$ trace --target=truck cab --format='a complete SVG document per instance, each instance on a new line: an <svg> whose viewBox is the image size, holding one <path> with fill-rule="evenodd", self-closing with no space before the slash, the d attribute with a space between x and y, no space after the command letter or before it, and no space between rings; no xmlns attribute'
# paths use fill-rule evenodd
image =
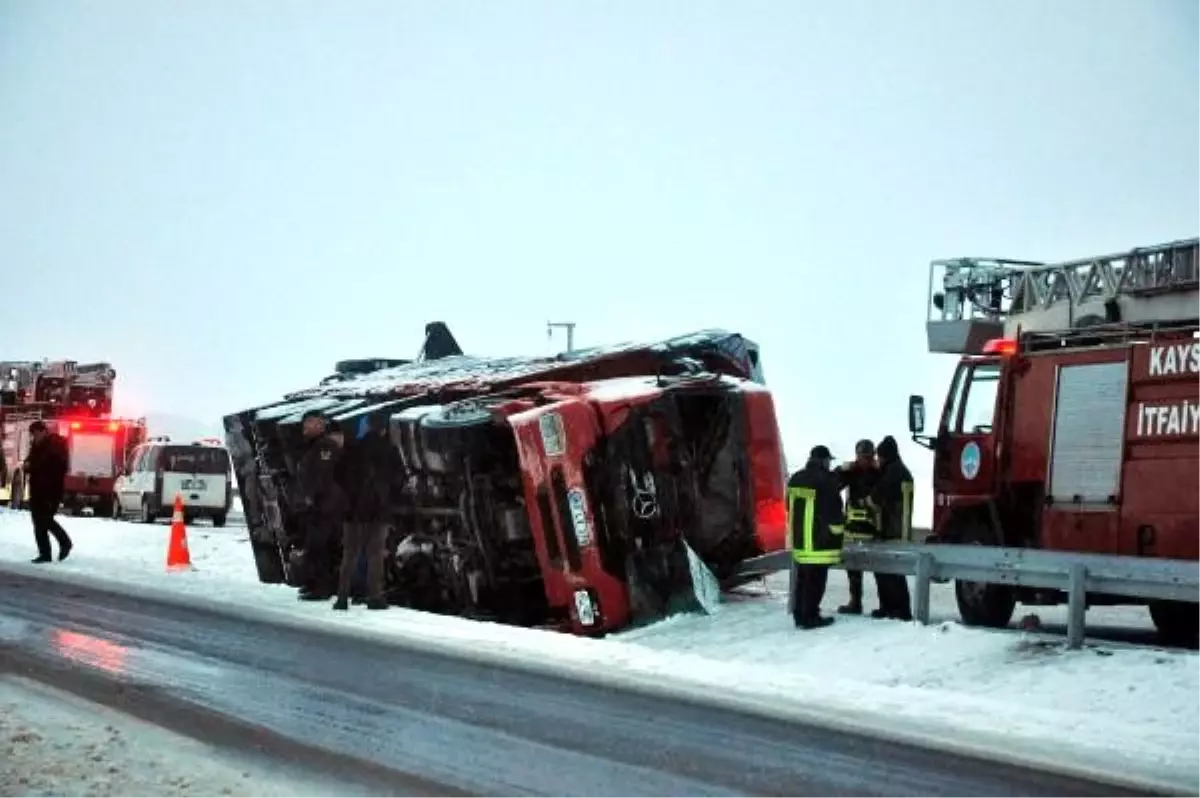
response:
<svg viewBox="0 0 1200 798"><path fill-rule="evenodd" d="M915 441L934 452L933 480L934 498L932 532L928 542L949 542L962 536L962 529L950 520L966 515L983 517L990 523L998 511L998 480L1000 476L1004 418L1001 412L1008 361L993 352L996 345L989 344L989 354L965 357L960 360L942 405L934 436L925 436L925 404L922 396L910 397L909 428Z"/></svg>
<svg viewBox="0 0 1200 798"><path fill-rule="evenodd" d="M553 401L515 413L508 419L517 440L525 494L548 601L552 610L566 611L573 633L599 634L697 604L705 607L740 560L784 547L783 479L776 421L770 394L752 383L711 375L669 378L637 377L598 381L573 387Z"/></svg>

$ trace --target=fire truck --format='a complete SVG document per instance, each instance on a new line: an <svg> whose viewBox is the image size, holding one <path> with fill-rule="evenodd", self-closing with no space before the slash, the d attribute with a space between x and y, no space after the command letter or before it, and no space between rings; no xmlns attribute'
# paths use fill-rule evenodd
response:
<svg viewBox="0 0 1200 798"><path fill-rule="evenodd" d="M936 261L930 266L929 351L961 355L933 435L925 435L925 399L909 397L909 427L915 441L934 452L932 542L1038 548L1052 551L1196 560L1198 556L1198 428L1200 424L1200 341L1198 337L1197 238L1106 256L1054 263L965 258ZM1061 592L961 581L955 585L958 608L966 624L1005 627L1018 604L1051 605L1066 601ZM1148 601L1154 623L1164 637L1195 639L1199 622L1196 604ZM1131 598L1090 594L1089 605L1131 603Z"/></svg>
<svg viewBox="0 0 1200 798"><path fill-rule="evenodd" d="M115 419L110 416L115 372L108 363L79 364L74 361L40 362L0 362L0 374L3 378L0 393L0 492L12 508L19 508L29 500L25 466L30 440L29 427L35 421L44 421L49 431L62 435L68 443L69 464L64 486L63 509L73 513L90 506L97 515L112 515L115 478L123 471L129 452L146 437L145 419Z"/></svg>

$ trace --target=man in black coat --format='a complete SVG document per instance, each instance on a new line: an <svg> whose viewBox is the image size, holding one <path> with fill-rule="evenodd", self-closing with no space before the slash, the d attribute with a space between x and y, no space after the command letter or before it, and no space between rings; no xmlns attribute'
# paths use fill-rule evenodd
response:
<svg viewBox="0 0 1200 798"><path fill-rule="evenodd" d="M347 512L342 541L342 556L338 587L338 597L332 608L347 611L351 584L360 554L365 556L367 567L367 609L385 609L387 604L383 596L384 571L389 527L393 519L393 488L403 480L404 468L400 454L388 435L386 418L380 414L373 414L367 418L367 430L361 439L347 444L338 468L338 479L347 500Z"/></svg>
<svg viewBox="0 0 1200 798"><path fill-rule="evenodd" d="M880 440L876 450L880 466L879 477L871 493L871 504L878 508L880 536L883 540L911 542L913 477L901 459L896 441L891 435ZM876 574L880 608L871 613L872 617L911 621L912 617L908 584L905 576L893 574Z"/></svg>
<svg viewBox="0 0 1200 798"><path fill-rule="evenodd" d="M31 442L25 464L25 471L28 480L30 499L29 504L39 556L31 562L38 564L50 562L52 558L49 537L53 535L59 546L59 561L67 559L73 547L71 538L57 521L55 515L63 499L65 478L69 469L69 452L66 440L60 434L48 432L45 423L39 420L33 422L29 428Z"/></svg>
<svg viewBox="0 0 1200 798"><path fill-rule="evenodd" d="M299 545L303 551L304 573L299 598L303 600L326 600L335 593L336 547L345 513L345 497L335 477L343 448L330 430L331 423L318 411L308 411L302 422L307 448L296 467L296 489L298 501L298 519L301 530Z"/></svg>

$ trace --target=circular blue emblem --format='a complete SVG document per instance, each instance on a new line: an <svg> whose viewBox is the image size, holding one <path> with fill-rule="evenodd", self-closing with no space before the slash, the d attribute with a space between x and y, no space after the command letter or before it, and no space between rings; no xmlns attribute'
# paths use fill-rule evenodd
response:
<svg viewBox="0 0 1200 798"><path fill-rule="evenodd" d="M968 480L973 480L978 475L981 463L981 453L979 445L974 441L969 441L964 446L960 455L960 470L964 478Z"/></svg>

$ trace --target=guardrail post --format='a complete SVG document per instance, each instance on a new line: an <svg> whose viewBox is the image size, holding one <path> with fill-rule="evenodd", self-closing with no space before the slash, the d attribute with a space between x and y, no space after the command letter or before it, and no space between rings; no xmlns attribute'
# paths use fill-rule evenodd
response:
<svg viewBox="0 0 1200 798"><path fill-rule="evenodd" d="M1086 588L1087 570L1085 565L1079 562L1070 564L1068 594L1068 633L1067 645L1068 649L1077 649L1082 647L1084 636L1086 605Z"/></svg>
<svg viewBox="0 0 1200 798"><path fill-rule="evenodd" d="M927 553L920 553L917 558L915 573L915 596L914 617L923 625L928 624L930 609L930 584L933 568L933 557Z"/></svg>

